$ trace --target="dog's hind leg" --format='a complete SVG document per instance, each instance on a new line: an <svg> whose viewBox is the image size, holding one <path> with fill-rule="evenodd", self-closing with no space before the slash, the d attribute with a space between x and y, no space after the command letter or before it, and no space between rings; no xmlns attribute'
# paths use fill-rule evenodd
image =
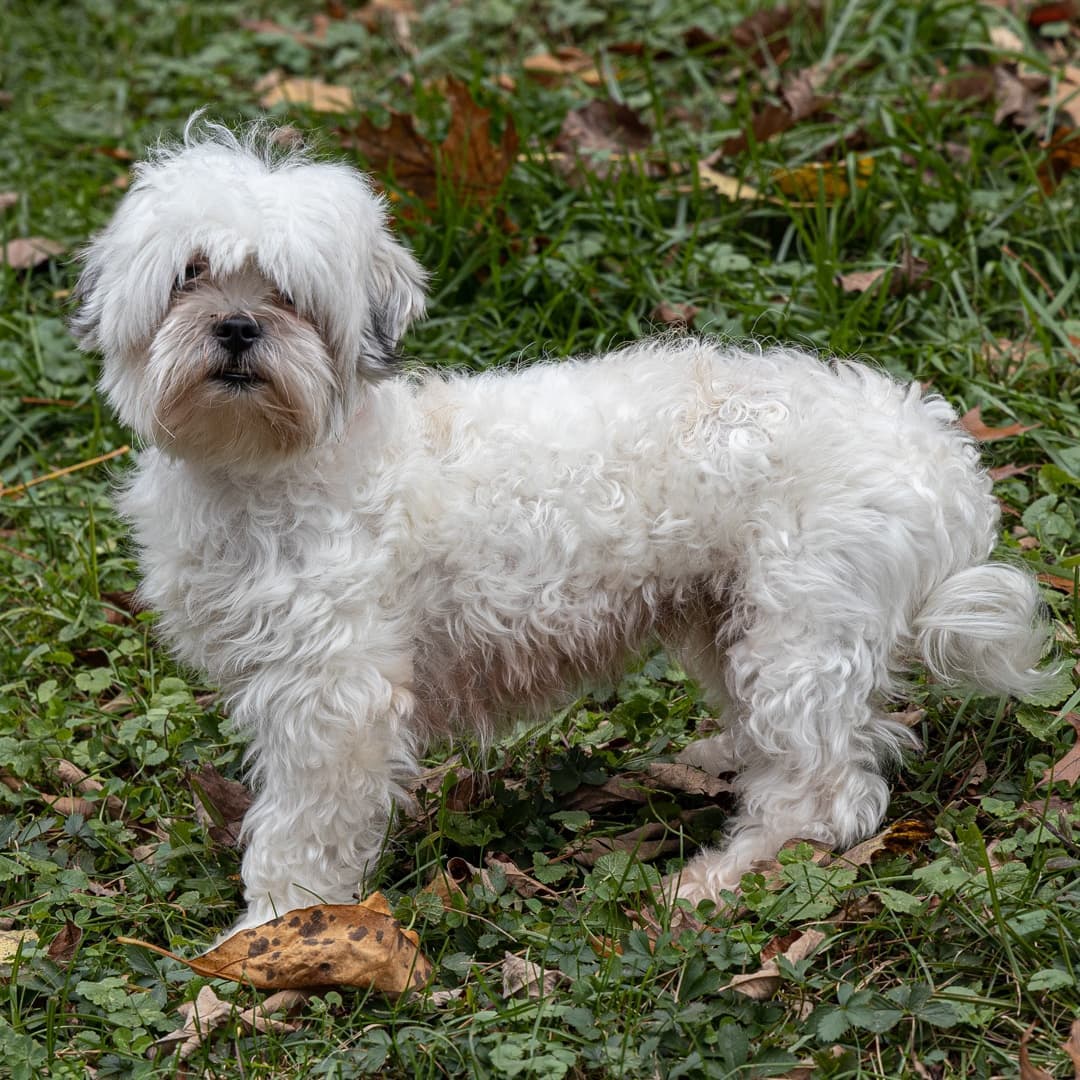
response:
<svg viewBox="0 0 1080 1080"><path fill-rule="evenodd" d="M741 770L736 782L741 804L724 848L700 853L682 872L678 894L695 902L707 898L719 902L723 891L737 889L742 875L764 860L771 860L787 840L798 837L842 847L874 831L886 811L890 792L879 770L883 759L896 752L907 734L875 708L875 698L889 687L887 652L880 641L856 635L825 619L816 625L804 616L760 616L727 654L729 694L734 705L729 723L732 757Z"/></svg>

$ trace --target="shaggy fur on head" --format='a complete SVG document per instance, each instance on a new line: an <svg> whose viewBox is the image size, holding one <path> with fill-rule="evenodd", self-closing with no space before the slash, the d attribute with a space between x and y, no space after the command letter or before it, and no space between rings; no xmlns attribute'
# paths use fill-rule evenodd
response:
<svg viewBox="0 0 1080 1080"><path fill-rule="evenodd" d="M484 735L512 716L544 710L658 641L674 653L716 702L726 734L693 744L686 759L716 771L737 769L740 807L724 847L699 854L681 873L681 896L716 899L793 836L847 846L878 826L889 802L881 767L912 739L882 708L911 664L924 663L936 678L1009 694L1033 690L1045 638L1034 581L1019 569L989 562L999 515L975 447L946 403L861 364L822 361L796 349L734 349L706 339L655 339L606 356L543 363L513 373L385 378L398 337L423 308L423 271L389 231L383 201L355 170L207 125L144 163L112 222L87 248L75 329L84 345L104 353L103 391L147 445L119 502L141 549L144 594L176 655L222 686L234 719L249 734L257 796L245 823L245 927L317 901L348 901L376 861L391 812L428 741L456 731Z"/></svg>

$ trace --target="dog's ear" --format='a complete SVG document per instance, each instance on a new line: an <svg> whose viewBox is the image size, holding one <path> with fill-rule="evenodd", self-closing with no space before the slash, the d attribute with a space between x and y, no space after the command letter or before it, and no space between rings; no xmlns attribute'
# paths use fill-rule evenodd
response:
<svg viewBox="0 0 1080 1080"><path fill-rule="evenodd" d="M426 288L427 274L407 248L387 233L372 254L371 277L372 300L371 309L372 333L391 355L410 324L424 313L426 302Z"/></svg>

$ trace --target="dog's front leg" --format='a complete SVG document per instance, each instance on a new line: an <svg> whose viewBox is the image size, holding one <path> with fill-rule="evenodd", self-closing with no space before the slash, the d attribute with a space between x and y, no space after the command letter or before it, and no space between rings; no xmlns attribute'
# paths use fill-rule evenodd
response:
<svg viewBox="0 0 1080 1080"><path fill-rule="evenodd" d="M258 686L242 693L233 714L254 732L251 753L258 794L243 823L247 845L241 867L247 910L234 929L256 926L287 911L317 903L349 902L375 866L402 783L415 769L415 747L410 723L414 698L400 675L408 665L388 663L377 668L368 662L348 671L335 664L336 673L280 670L257 680Z"/></svg>

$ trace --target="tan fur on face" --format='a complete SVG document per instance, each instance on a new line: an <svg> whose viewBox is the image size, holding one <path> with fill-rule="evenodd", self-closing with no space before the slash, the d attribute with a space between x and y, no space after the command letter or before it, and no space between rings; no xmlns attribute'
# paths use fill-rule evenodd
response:
<svg viewBox="0 0 1080 1080"><path fill-rule="evenodd" d="M279 299L272 284L252 269L220 282L198 280L192 288L178 292L151 346L149 372L155 390L154 441L179 455L207 457L226 453L231 459L289 453L312 446L325 435L325 418L332 413L331 404L339 394L332 360L316 328ZM228 358L213 332L221 320L233 314L246 314L258 323L263 335L242 358L243 363L261 382L243 389L226 385L213 378L214 370Z"/></svg>

